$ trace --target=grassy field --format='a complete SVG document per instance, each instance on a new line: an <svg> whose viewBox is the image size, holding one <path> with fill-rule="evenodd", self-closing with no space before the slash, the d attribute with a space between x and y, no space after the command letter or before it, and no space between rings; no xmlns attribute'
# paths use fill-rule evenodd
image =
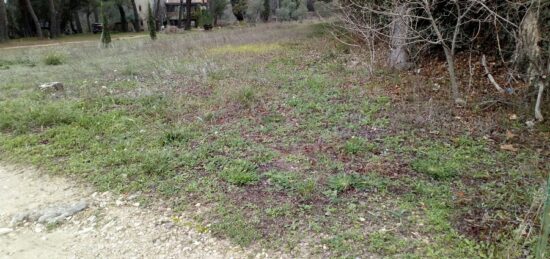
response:
<svg viewBox="0 0 550 259"><path fill-rule="evenodd" d="M386 257L435 258L518 257L531 252L539 227L537 217L549 168L549 126L542 124L529 131L522 122L527 115L505 106L480 107L475 105L464 108L452 106L444 90L432 89L433 81L422 76L379 69L369 77L366 65L356 60L361 52L339 44L326 34L323 24L275 24L221 30L210 33L163 35L156 43L145 38L117 41L113 49L98 49L95 42L41 48L0 50L0 152L2 160L35 165L49 172L91 182L101 191L141 194L142 205L164 200L173 204L173 208L194 214L199 229L227 238L240 245L282 249L297 256L310 254L320 257ZM40 92L37 84L58 80L65 84L65 92ZM517 151L501 150L502 144L513 144ZM509 119L513 111L519 119Z"/></svg>

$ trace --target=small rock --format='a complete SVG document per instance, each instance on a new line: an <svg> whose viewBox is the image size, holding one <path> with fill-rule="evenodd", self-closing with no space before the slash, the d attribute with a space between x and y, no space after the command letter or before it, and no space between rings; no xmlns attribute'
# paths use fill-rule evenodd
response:
<svg viewBox="0 0 550 259"><path fill-rule="evenodd" d="M62 83L58 82L49 82L51 83L46 83L39 85L39 88L42 90L46 91L50 90L57 91L62 91L64 90L64 86Z"/></svg>
<svg viewBox="0 0 550 259"><path fill-rule="evenodd" d="M13 231L13 229L11 228L0 228L0 236L7 234Z"/></svg>

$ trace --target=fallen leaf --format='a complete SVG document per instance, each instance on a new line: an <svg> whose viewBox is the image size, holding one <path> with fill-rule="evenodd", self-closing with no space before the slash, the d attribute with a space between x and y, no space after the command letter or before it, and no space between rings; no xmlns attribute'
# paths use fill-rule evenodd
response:
<svg viewBox="0 0 550 259"><path fill-rule="evenodd" d="M502 150L516 152L519 150L516 148L511 144L504 144L500 146L501 151Z"/></svg>
<svg viewBox="0 0 550 259"><path fill-rule="evenodd" d="M516 114L511 114L513 115L510 115L509 119L512 120L517 120L518 118Z"/></svg>
<svg viewBox="0 0 550 259"><path fill-rule="evenodd" d="M507 129L506 135L506 139L508 139L508 140L513 138L517 136L517 135L508 130Z"/></svg>

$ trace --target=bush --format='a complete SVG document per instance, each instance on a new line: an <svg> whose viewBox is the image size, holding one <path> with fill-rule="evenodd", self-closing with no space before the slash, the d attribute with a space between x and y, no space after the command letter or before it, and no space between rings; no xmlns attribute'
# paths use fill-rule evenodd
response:
<svg viewBox="0 0 550 259"><path fill-rule="evenodd" d="M277 8L276 12L278 19L282 21L301 20L304 18L307 12L307 6L306 1L302 0L283 0L281 4L281 8Z"/></svg>
<svg viewBox="0 0 550 259"><path fill-rule="evenodd" d="M44 63L47 65L59 65L63 64L63 59L64 59L63 55L56 53L48 53L44 58Z"/></svg>

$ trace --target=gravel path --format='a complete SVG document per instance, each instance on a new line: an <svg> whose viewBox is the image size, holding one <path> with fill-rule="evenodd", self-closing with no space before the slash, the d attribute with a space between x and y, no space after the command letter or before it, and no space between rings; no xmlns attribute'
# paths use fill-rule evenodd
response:
<svg viewBox="0 0 550 259"><path fill-rule="evenodd" d="M98 194L88 187L68 182L64 179L51 177L30 169L23 169L0 164L0 258L286 258L281 254L269 254L263 251L247 251L224 240L220 240L207 233L201 233L201 228L183 215L173 213L170 208L160 205L154 208L142 208L134 196L116 196L108 192Z"/></svg>

